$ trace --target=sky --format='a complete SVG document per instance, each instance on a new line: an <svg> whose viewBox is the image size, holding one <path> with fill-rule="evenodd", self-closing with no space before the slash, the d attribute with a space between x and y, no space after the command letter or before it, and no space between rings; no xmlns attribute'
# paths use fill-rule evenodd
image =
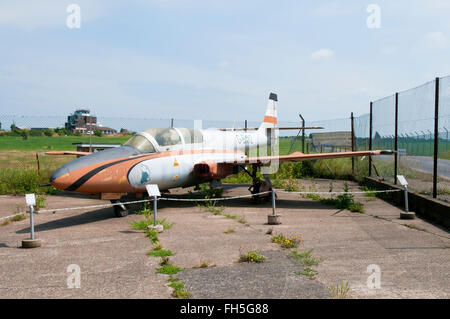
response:
<svg viewBox="0 0 450 319"><path fill-rule="evenodd" d="M357 115L369 112L369 102L450 74L450 0L344 1L265 1L261 0L227 1L206 0L50 1L1 0L0 5L0 114L52 116L65 116L79 108L88 108L98 116L137 118L167 118L217 120L259 120L263 117L269 92L278 93L278 115L280 121L294 121L301 114L309 121L349 117L350 111ZM69 28L67 6L77 4L80 9L80 28ZM372 13L367 10L372 3L380 8L380 28L368 28L367 19Z"/></svg>

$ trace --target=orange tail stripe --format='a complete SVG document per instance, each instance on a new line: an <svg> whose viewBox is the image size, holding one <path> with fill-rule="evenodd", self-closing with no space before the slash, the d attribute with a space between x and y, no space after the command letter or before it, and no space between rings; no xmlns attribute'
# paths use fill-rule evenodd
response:
<svg viewBox="0 0 450 319"><path fill-rule="evenodd" d="M267 116L267 114L264 118L264 122L273 124L277 124L277 118L272 116Z"/></svg>

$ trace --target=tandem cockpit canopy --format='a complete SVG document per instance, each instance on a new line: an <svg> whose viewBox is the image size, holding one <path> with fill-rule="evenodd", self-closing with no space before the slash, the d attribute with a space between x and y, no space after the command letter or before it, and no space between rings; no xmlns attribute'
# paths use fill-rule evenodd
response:
<svg viewBox="0 0 450 319"><path fill-rule="evenodd" d="M203 136L200 130L184 128L153 128L151 129L145 130L131 137L125 144L132 146L144 153L151 153L156 152L157 148L160 152L162 147L166 148L178 145L198 143L203 143Z"/></svg>

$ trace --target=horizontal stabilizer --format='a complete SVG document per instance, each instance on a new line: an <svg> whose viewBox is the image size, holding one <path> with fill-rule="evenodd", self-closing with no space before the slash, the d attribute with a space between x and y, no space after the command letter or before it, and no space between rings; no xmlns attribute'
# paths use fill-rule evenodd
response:
<svg viewBox="0 0 450 319"><path fill-rule="evenodd" d="M91 152L87 152L69 151L49 151L51 152L46 152L43 154L48 155L70 155L83 156L91 154Z"/></svg>
<svg viewBox="0 0 450 319"><path fill-rule="evenodd" d="M276 127L276 129L281 130L296 130L309 129L307 130L314 129L325 129L322 127L313 126L309 127ZM217 130L224 131L235 131L258 130L258 128L220 128Z"/></svg>

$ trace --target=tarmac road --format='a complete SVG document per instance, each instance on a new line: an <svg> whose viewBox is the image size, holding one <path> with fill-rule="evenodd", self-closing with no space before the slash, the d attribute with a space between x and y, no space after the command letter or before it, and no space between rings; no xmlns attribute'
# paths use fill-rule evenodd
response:
<svg viewBox="0 0 450 319"><path fill-rule="evenodd" d="M411 168L431 174L433 173L434 162L432 157L422 156L401 156L400 161L401 165L405 165ZM438 159L438 175L445 178L450 179L450 160ZM394 160L392 155L381 155L376 157L376 159L379 159L385 162L393 162Z"/></svg>

